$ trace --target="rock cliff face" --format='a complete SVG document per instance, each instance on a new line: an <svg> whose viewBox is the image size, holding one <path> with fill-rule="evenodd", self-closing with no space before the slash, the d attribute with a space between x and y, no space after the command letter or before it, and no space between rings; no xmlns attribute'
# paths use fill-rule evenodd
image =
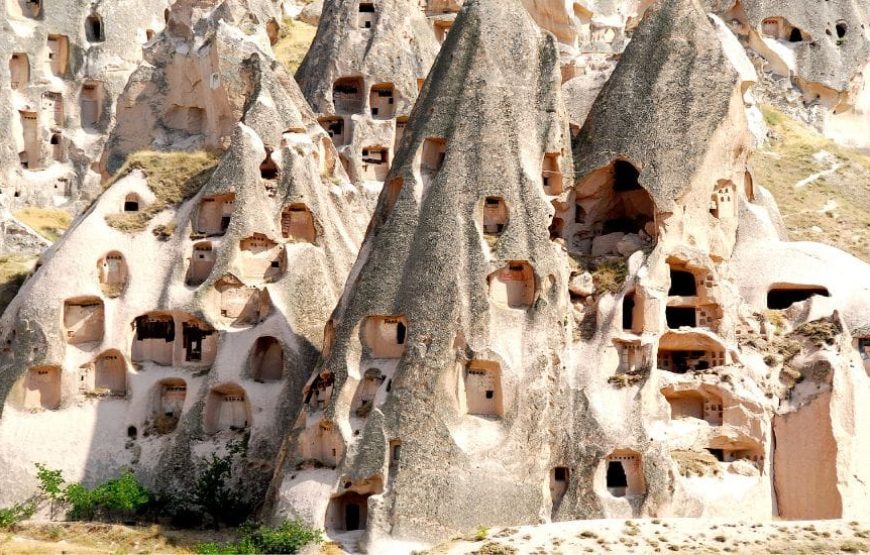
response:
<svg viewBox="0 0 870 555"><path fill-rule="evenodd" d="M164 27L164 10L170 5L167 0L128 1L86 3L70 0L8 0L0 17L0 83L0 190L10 208L26 203L33 205L67 205L74 211L82 210L99 192L99 175L91 167L102 151L106 134L114 122L114 105L130 74L141 60L143 50Z"/></svg>
<svg viewBox="0 0 870 555"><path fill-rule="evenodd" d="M348 173L355 182L383 182L402 139L409 114L438 49L438 44L415 0L381 0L377 2L359 2L355 0L326 0L315 40L295 75L305 96L319 116L319 121L330 134Z"/></svg>
<svg viewBox="0 0 870 555"><path fill-rule="evenodd" d="M867 7L844 0L818 3L695 0L558 2L547 0L324 1L317 36L294 81L270 53L282 7L268 0L176 0L140 54L125 42L122 69L80 107L104 125L81 139L73 166L59 160L44 172L74 171L97 198L48 252L0 321L0 508L35 491L34 461L63 470L68 479L98 483L129 467L156 492L176 494L189 490L197 461L243 444L241 489L267 520L297 517L379 554L390 542L427 543L475 528L591 518L718 517L763 520L867 517L870 414L862 401L870 392L870 266L830 246L788 241L776 201L753 174L749 159L767 134L757 99L787 104L830 132L837 118L863 118ZM45 97L65 79L47 75L13 91L0 86L0 111ZM33 30L34 45L49 40L50 26L16 12L3 23L16 32L0 39L0 55ZM71 54L65 89L104 74L87 54L81 61ZM0 138L0 167L23 151L5 135ZM30 1L15 5L48 16L48 7ZM36 196L20 198L63 204L41 188ZM26 227L0 225L11 233L32 240ZM35 172L13 169L13 185ZM23 66L11 58L9 70L20 79Z"/></svg>
<svg viewBox="0 0 870 555"><path fill-rule="evenodd" d="M210 11L190 19L192 27L214 29L208 47L223 54L210 82L237 93L231 96L243 122L228 122L227 151L218 159L201 152L138 152L129 156L104 193L49 252L0 321L0 390L5 401L0 419L1 505L23 497L34 488L34 461L62 469L69 478L100 483L129 466L155 490L176 494L185 491L194 477L189 468L204 455L223 452L231 440L246 443L244 492L253 503L263 496L288 416L300 408L299 392L317 359L323 325L342 288L368 220L364 194L349 183L327 134L321 129L294 82L257 40L229 27L225 13ZM195 44L182 40L175 26L171 37L161 37L162 48L178 50L165 70L196 78L182 60ZM170 27L189 10L196 4L177 2L170 17ZM247 13L243 5L223 4L222 8ZM20 441L22 434L41 438L38 443ZM204 53L204 64L218 61ZM164 99L157 94L147 108Z"/></svg>
<svg viewBox="0 0 870 555"><path fill-rule="evenodd" d="M764 77L764 86L758 90L764 98L788 109L842 144L866 148L870 145L862 133L854 133L857 128L866 125L866 107L870 104L867 80L870 58L867 45L870 38L866 29L870 16L870 9L863 3L850 0L830 1L809 4L782 0L707 0L708 6L721 16L755 59L756 66Z"/></svg>
<svg viewBox="0 0 870 555"><path fill-rule="evenodd" d="M755 107L746 93L756 78L737 42L694 0L660 3L649 8L573 143L560 81L560 55L554 36L541 32L518 3L469 0L463 5L413 111L347 289L327 325L322 358L304 391L304 405L289 435L269 501L274 516L298 515L336 531L363 529L370 550L384 537L429 541L478 525L514 525L550 519L655 516L700 516L820 518L850 515L867 496L856 464L867 443L858 427L863 409L853 400L870 386L857 361L849 330L865 325L868 290L794 268L762 253L801 250L778 239L776 206L747 169ZM854 276L868 271L861 261L809 245L805 248ZM818 448L798 463L799 437Z"/></svg>
<svg viewBox="0 0 870 555"><path fill-rule="evenodd" d="M274 60L261 60L257 53L269 50L268 21L274 21L278 14L273 3L263 0L250 0L242 2L224 2L215 7L212 2L187 3L174 7L167 20L167 31L156 37L146 52L146 61L132 74L118 103L117 121L104 152L101 169L106 177L117 171L129 154L143 149L170 150L206 149L219 152L226 149L236 124L245 117L251 95L258 93L260 73L274 71ZM267 84L274 89L296 89L285 74ZM292 111L285 117L299 119L299 105L305 101L297 97L286 103ZM270 151L276 150L279 144L266 144ZM279 122L260 122L261 125L275 126ZM281 90L280 96L291 94Z"/></svg>

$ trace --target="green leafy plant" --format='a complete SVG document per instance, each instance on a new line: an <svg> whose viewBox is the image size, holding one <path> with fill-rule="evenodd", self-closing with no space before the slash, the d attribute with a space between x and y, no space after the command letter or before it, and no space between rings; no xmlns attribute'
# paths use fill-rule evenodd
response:
<svg viewBox="0 0 870 555"><path fill-rule="evenodd" d="M37 480L40 482L39 489L42 495L49 500L49 504L50 518L54 518L55 511L58 503L64 499L64 491L65 481L60 470L51 469L40 463L36 463L37 473Z"/></svg>
<svg viewBox="0 0 870 555"><path fill-rule="evenodd" d="M69 518L75 520L88 520L101 519L116 520L130 517L137 511L147 505L150 500L150 494L138 481L134 474L126 469L119 478L108 481L92 489L86 487L80 484L72 484L67 487L64 493L65 501L70 504Z"/></svg>
<svg viewBox="0 0 870 555"><path fill-rule="evenodd" d="M476 530L474 537L476 541L481 541L485 540L488 536L489 532L489 528L481 525Z"/></svg>
<svg viewBox="0 0 870 555"><path fill-rule="evenodd" d="M255 527L251 525L242 526L240 536L237 542L220 544L214 543L207 543L196 545L196 553L205 555L244 554L297 554L305 545L322 543L324 538L321 530L306 526L302 521L297 519L293 521L286 521L277 527Z"/></svg>
<svg viewBox="0 0 870 555"><path fill-rule="evenodd" d="M10 529L14 524L31 517L35 512L35 503L31 502L16 504L8 508L0 508L0 530Z"/></svg>
<svg viewBox="0 0 870 555"><path fill-rule="evenodd" d="M228 452L224 457L213 454L199 464L192 497L189 501L192 505L197 506L210 518L214 526L224 523L230 525L237 525L245 521L253 510L252 504L244 499L234 486L234 462L238 456L244 456L247 448L246 440L231 442L227 444Z"/></svg>
<svg viewBox="0 0 870 555"><path fill-rule="evenodd" d="M75 520L90 520L101 519L116 520L129 517L150 503L151 495L130 470L124 469L120 477L103 483L91 489L79 483L67 484L60 470L52 469L37 462L37 478L40 483L39 489L43 497L50 501L50 511L53 518L56 507L62 503L69 506L68 518Z"/></svg>

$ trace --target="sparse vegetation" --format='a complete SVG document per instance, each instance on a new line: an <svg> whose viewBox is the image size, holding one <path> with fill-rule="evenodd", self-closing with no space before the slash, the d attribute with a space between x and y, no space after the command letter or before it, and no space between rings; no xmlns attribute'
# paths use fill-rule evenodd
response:
<svg viewBox="0 0 870 555"><path fill-rule="evenodd" d="M488 542L482 546L477 550L472 553L475 555L513 555L519 552L515 547L496 542Z"/></svg>
<svg viewBox="0 0 870 555"><path fill-rule="evenodd" d="M751 162L756 183L770 190L775 197L792 239L818 241L838 247L870 262L870 188L859 185L870 182L870 156L857 151L842 147L829 140L808 126L792 119L770 106L761 106L764 117L771 131L771 139L768 146L754 155ZM807 177L832 169L834 170L797 189L794 185ZM825 157L817 159L813 157L823 151L829 154Z"/></svg>
<svg viewBox="0 0 870 555"><path fill-rule="evenodd" d="M590 270L592 274L596 292L603 293L618 293L622 288L625 282L628 272L628 268L625 259L607 259L596 262Z"/></svg>
<svg viewBox="0 0 870 555"><path fill-rule="evenodd" d="M7 508L0 508L0 530L8 529L14 525L32 516L35 511L35 505L32 503L19 503Z"/></svg>
<svg viewBox="0 0 870 555"><path fill-rule="evenodd" d="M67 517L73 520L106 520L113 521L121 519L128 519L150 502L151 495L138 481L134 474L128 470L124 470L119 478L113 479L91 488L79 483L67 484L60 470L51 469L37 462L37 478L40 483L41 496L49 500L52 515L56 507L61 504L68 507Z"/></svg>
<svg viewBox="0 0 870 555"><path fill-rule="evenodd" d="M802 336L807 338L818 348L834 344L836 337L842 333L839 323L832 318L824 318L803 324L795 329L793 334Z"/></svg>
<svg viewBox="0 0 870 555"><path fill-rule="evenodd" d="M11 302L24 282L26 278L36 263L37 257L26 256L22 255L11 255L7 256L0 256L0 315Z"/></svg>
<svg viewBox="0 0 870 555"><path fill-rule="evenodd" d="M165 152L141 151L130 155L125 163L107 184L107 188L134 170L141 170L146 176L148 184L156 197L154 202L137 212L106 215L106 220L109 225L123 232L132 233L143 231L154 216L169 206L176 205L193 196L201 188L211 175L216 165L215 156L202 151L190 152Z"/></svg>
<svg viewBox="0 0 870 555"><path fill-rule="evenodd" d="M475 541L483 541L488 537L489 533L489 528L481 525L476 530L474 536Z"/></svg>
<svg viewBox="0 0 870 555"><path fill-rule="evenodd" d="M284 65L291 74L295 73L305 56L315 36L317 27L289 18L285 18L280 29L278 42L272 47L277 59Z"/></svg>
<svg viewBox="0 0 870 555"><path fill-rule="evenodd" d="M585 255L571 255L569 261L571 270L575 273L589 272L592 276L596 295L606 293L617 293L621 291L628 274L628 268L626 260L621 257L593 257Z"/></svg>
<svg viewBox="0 0 870 555"><path fill-rule="evenodd" d="M50 523L26 522L17 524L7 533L0 532L0 552L5 553L37 554L86 553L193 553L196 545L205 542L229 541L236 535L234 530L226 530L221 532L198 530L172 530L158 525L140 526L128 526L117 524L86 522Z"/></svg>
<svg viewBox="0 0 870 555"><path fill-rule="evenodd" d="M247 526L242 527L240 536L237 541L228 543L204 543L196 546L196 553L210 555L241 554L296 554L305 546L311 544L319 544L323 542L323 534L321 530L308 527L301 520L285 521L276 528Z"/></svg>
<svg viewBox="0 0 870 555"><path fill-rule="evenodd" d="M718 476L720 471L717 459L712 454L707 451L681 450L674 450L670 453L673 460L677 463L681 475L688 477L695 476Z"/></svg>
<svg viewBox="0 0 870 555"><path fill-rule="evenodd" d="M609 384L617 388L622 388L637 384L643 381L645 377L644 375L636 373L621 373L609 377L607 381Z"/></svg>
<svg viewBox="0 0 870 555"><path fill-rule="evenodd" d="M63 210L54 208L27 207L14 212L15 218L28 225L46 239L52 242L56 241L69 227L72 221L70 214Z"/></svg>

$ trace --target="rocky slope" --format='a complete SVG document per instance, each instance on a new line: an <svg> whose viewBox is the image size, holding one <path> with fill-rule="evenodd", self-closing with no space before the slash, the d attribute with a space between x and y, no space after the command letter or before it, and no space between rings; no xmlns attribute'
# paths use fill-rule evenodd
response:
<svg viewBox="0 0 870 555"><path fill-rule="evenodd" d="M864 327L868 292L862 280L840 280L822 271L835 265L838 275L867 275L867 265L824 247L781 242L775 204L748 168L758 110L745 92L757 78L740 45L693 0L651 6L568 151L570 122L560 87L558 50L552 36L539 32L521 6L466 1L423 88L389 175L350 283L327 327L324 354L304 393L305 404L289 436L271 500L276 515L299 515L338 531L365 528L361 542L376 551L383 537L429 541L476 525L515 525L538 520L646 516L836 517L857 514L865 495L859 462L866 436L859 399L870 385L849 332ZM815 448L798 459L797 452L808 443ZM509 54L496 45L515 44Z"/></svg>
<svg viewBox="0 0 870 555"><path fill-rule="evenodd" d="M299 517L356 550L407 550L486 526L512 527L569 520L683 517L745 520L865 518L870 478L862 463L870 438L863 400L870 391L870 265L834 247L804 241L816 226L835 244L863 255L867 162L855 151L864 141L854 130L863 117L867 8L850 0L832 0L811 8L792 1L704 0L562 2L522 0L326 2L305 8L262 0L175 0L141 51L130 52L98 110L100 126L80 148L77 194L59 199L27 186L11 205L47 203L85 211L48 251L0 321L0 507L34 492L34 461L64 470L68 479L96 483L131 468L148 487L171 495L190 490L197 462L243 444L241 492L266 521ZM320 23L312 45L293 79L271 49L285 53L289 13ZM6 251L38 250L32 231L0 210ZM1 43L14 50L26 22L41 33L52 27L15 12L3 24L17 30ZM44 78L7 94L16 103L41 96ZM1 137L0 168L11 168L18 139ZM841 213L821 199L835 178ZM798 218L801 202L834 222ZM49 174L12 168L13 183ZM789 123L788 115L804 120L820 133Z"/></svg>
<svg viewBox="0 0 870 555"><path fill-rule="evenodd" d="M228 148L219 158L199 152L138 152L129 155L103 194L47 254L3 317L0 386L5 402L0 420L0 459L5 467L0 504L11 502L33 490L35 461L63 470L69 478L95 483L116 475L121 467L130 467L156 491L183 493L195 476L185 471L204 453L222 453L230 441L245 439L245 492L255 503L267 484L286 418L301 403L298 394L317 357L324 324L348 273L368 218L364 194L349 183L330 140L315 119L294 82L257 39L238 31L248 14L246 4L222 3L223 11L199 11L195 2L176 2L155 48L163 53L135 73L126 95L138 89L139 75L192 77L190 52L198 50L198 63L212 66L206 86L226 102L225 135L217 130L209 135ZM165 103L165 86L139 92L139 122L164 130L166 113L142 111ZM156 148L163 135L138 134L138 148ZM23 433L42 437L38 444L16 441Z"/></svg>

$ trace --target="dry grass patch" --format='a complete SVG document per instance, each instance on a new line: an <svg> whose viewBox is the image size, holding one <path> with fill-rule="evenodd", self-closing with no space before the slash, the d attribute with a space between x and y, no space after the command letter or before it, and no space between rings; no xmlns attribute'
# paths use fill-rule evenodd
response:
<svg viewBox="0 0 870 555"><path fill-rule="evenodd" d="M15 217L35 230L46 239L52 242L56 241L69 227L72 221L70 214L63 210L54 208L48 208L28 207L14 212Z"/></svg>
<svg viewBox="0 0 870 555"><path fill-rule="evenodd" d="M0 256L0 313L1 315L14 298L27 276L32 270L38 258L37 256L14 255Z"/></svg>
<svg viewBox="0 0 870 555"><path fill-rule="evenodd" d="M771 191L776 200L792 239L818 241L838 247L870 263L870 156L838 145L804 124L794 120L770 106L762 106L762 111L773 136L768 145L753 156L752 165L756 182ZM814 174L830 169L833 163L839 165L836 170L800 188L793 187L796 183ZM832 160L819 163L812 157L821 151L831 154Z"/></svg>
<svg viewBox="0 0 870 555"><path fill-rule="evenodd" d="M680 474L687 477L696 476L716 476L720 474L720 471L717 459L713 455L707 451L681 450L672 450L670 454L672 459L678 464Z"/></svg>
<svg viewBox="0 0 870 555"><path fill-rule="evenodd" d="M284 65L291 74L295 73L305 56L316 34L317 27L285 17L279 35L279 40L273 47L276 59Z"/></svg>
<svg viewBox="0 0 870 555"><path fill-rule="evenodd" d="M18 525L8 534L0 535L0 553L32 553L36 554L65 553L194 553L197 545L205 541L224 540L232 537L232 532L221 532L194 530L178 530L166 529L158 525L144 526L126 526L111 524L80 522L70 523L27 523Z"/></svg>
<svg viewBox="0 0 870 555"><path fill-rule="evenodd" d="M831 318L823 318L815 321L808 322L799 326L794 330L793 334L802 336L808 338L816 347L820 348L826 345L833 345L836 339L842 332L838 321Z"/></svg>
<svg viewBox="0 0 870 555"><path fill-rule="evenodd" d="M217 163L216 157L203 151L189 152L167 152L141 151L130 155L125 163L107 184L106 188L110 187L119 180L135 170L140 170L145 174L149 187L156 196L154 202L138 212L107 215L105 219L109 225L123 232L132 233L143 231L155 215L170 206L179 204L196 194L210 177Z"/></svg>

